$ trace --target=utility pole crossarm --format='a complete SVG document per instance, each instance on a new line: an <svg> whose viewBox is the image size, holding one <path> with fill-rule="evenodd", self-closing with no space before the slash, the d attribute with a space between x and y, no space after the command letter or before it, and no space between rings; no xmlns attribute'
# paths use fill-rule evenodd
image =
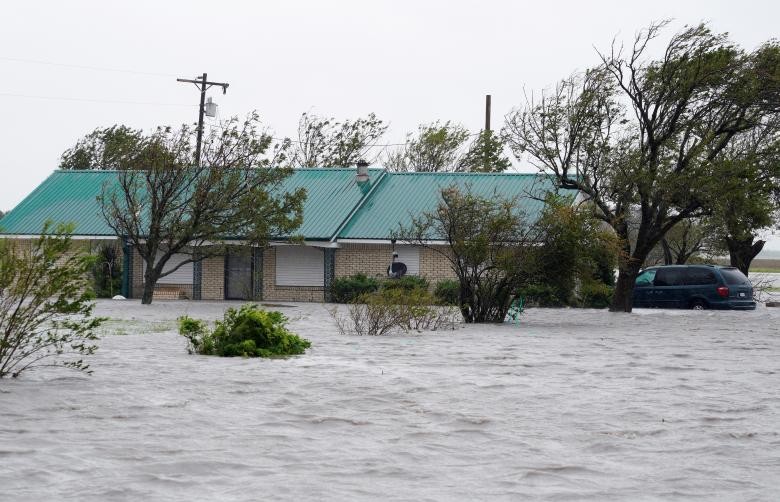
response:
<svg viewBox="0 0 780 502"><path fill-rule="evenodd" d="M199 113L197 135L196 151L194 159L196 166L200 167L201 148L203 129L203 121L205 106L205 98L206 90L213 86L221 86L224 95L229 85L228 83L211 82L207 81L207 74L203 73L201 77L197 79L189 79L177 78L177 82L194 83L200 92L200 96Z"/></svg>

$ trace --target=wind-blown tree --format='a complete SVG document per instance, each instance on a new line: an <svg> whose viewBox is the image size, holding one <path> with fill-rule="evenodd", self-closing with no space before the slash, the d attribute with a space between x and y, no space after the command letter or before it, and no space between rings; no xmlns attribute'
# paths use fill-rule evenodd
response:
<svg viewBox="0 0 780 502"><path fill-rule="evenodd" d="M502 172L507 170L512 165L510 159L504 155L505 143L502 137L490 130L483 130L477 136L459 162L457 168L458 171L472 172Z"/></svg>
<svg viewBox="0 0 780 502"><path fill-rule="evenodd" d="M101 197L103 217L117 235L126 239L138 252L145 264L142 304L151 304L155 283L184 265L224 252L223 239L239 237L253 245L264 246L270 235L290 234L301 225L305 189L286 192L282 185L292 170L273 167L265 155L273 138L261 132L258 115L253 113L243 122L233 117L219 132L213 131L203 139L201 166L192 166L196 130L186 126L179 129L161 128L152 134L139 139L133 150L122 158L116 184L105 186ZM190 256L174 267L165 268L170 258L179 252Z"/></svg>
<svg viewBox="0 0 780 502"><path fill-rule="evenodd" d="M79 140L74 147L67 150L62 154L59 167L68 170L85 170L89 169L104 170L115 170L120 169L125 158L132 154L143 137L143 132L124 125L114 125L106 128L98 128Z"/></svg>
<svg viewBox="0 0 780 502"><path fill-rule="evenodd" d="M377 142L387 130L387 126L372 113L366 117L353 120L337 121L333 118L325 118L304 112L299 121L297 141L291 143L290 159L293 167L311 168L316 167L347 167L355 164L360 160L368 158L370 152Z"/></svg>
<svg viewBox="0 0 780 502"><path fill-rule="evenodd" d="M612 227L623 243L622 257L611 310L631 312L635 278L647 256L669 230L681 221L704 214L704 202L720 190L730 173L719 171L714 161L736 135L757 127L766 117L776 114L780 97L778 44L769 42L750 54L733 45L724 34L713 34L706 25L685 28L671 37L660 59L649 59L648 51L666 23L655 23L638 35L629 51L614 44L610 53L602 54L600 66L562 81L551 94L526 97L526 104L508 115L504 135L516 156L528 158L535 166L555 176L562 187L577 189L597 207L601 218ZM629 226L634 209L639 215L636 242L629 240Z"/></svg>
<svg viewBox="0 0 780 502"><path fill-rule="evenodd" d="M518 200L495 194L491 197L483 197L473 193L469 189L463 190L452 187L441 190L441 199L436 209L413 219L409 226L400 228L396 236L399 241L430 249L450 264L459 282L459 308L466 322L503 322L509 309L519 290L526 283L533 272L526 269L526 256L530 254L532 246L538 239L534 226L528 223L518 208ZM446 245L430 245L433 239L446 241Z"/></svg>
<svg viewBox="0 0 780 502"><path fill-rule="evenodd" d="M722 190L706 202L711 211L707 221L706 230L714 236L713 240L717 250L728 252L731 265L738 268L746 275L754 258L761 252L766 242L759 235L770 228L777 222L780 209L780 120L764 123L760 128L738 136L715 160L721 171L731 173L723 181Z"/></svg>
<svg viewBox="0 0 780 502"><path fill-rule="evenodd" d="M432 123L420 125L417 136L407 135L405 144L398 149L389 153L384 163L387 168L396 171L436 172L457 171L462 153L466 142L470 135L467 129L460 125L448 121L443 123L437 121Z"/></svg>
<svg viewBox="0 0 780 502"><path fill-rule="evenodd" d="M48 222L30 246L20 246L16 241L5 239L0 242L0 377L17 377L24 371L35 367L58 366L89 372L89 365L83 358L94 353L98 336L95 331L105 319L93 317L93 304L88 272L93 259L86 252L74 248L71 238L72 226L51 226Z"/></svg>

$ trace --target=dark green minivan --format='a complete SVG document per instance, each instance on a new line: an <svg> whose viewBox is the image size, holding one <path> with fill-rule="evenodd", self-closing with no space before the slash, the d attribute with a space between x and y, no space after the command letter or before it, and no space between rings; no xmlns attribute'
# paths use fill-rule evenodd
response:
<svg viewBox="0 0 780 502"><path fill-rule="evenodd" d="M709 265L672 265L653 267L642 270L637 277L633 302L633 307L712 309L755 309L757 304L753 300L753 288L747 277L738 268Z"/></svg>

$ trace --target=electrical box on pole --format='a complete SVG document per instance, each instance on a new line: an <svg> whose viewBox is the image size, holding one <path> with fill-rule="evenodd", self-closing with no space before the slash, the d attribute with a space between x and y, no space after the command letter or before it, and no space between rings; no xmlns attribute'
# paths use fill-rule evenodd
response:
<svg viewBox="0 0 780 502"><path fill-rule="evenodd" d="M211 117L216 116L216 104L209 99L208 106L208 110L205 96L206 90L213 86L221 86L225 95L229 83L225 83L211 82L207 81L207 75L205 72L202 76L196 79L177 79L178 82L194 83L200 92L200 97L198 123L195 159L194 159L196 166L200 166L201 149L203 130L203 118L205 114Z"/></svg>

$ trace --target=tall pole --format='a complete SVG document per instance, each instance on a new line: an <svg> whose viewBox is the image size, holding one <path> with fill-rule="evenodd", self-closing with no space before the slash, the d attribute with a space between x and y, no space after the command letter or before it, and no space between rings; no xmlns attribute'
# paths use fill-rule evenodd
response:
<svg viewBox="0 0 780 502"><path fill-rule="evenodd" d="M491 171L489 163L488 154L488 150L489 142L491 138L491 94L486 95L485 108L485 121L483 151L484 158L483 159L483 169L487 172Z"/></svg>
<svg viewBox="0 0 780 502"><path fill-rule="evenodd" d="M201 77L199 114L197 136L195 160L196 167L200 167L201 149L203 130L203 125L205 106L207 74L204 72Z"/></svg>
<svg viewBox="0 0 780 502"><path fill-rule="evenodd" d="M194 161L196 166L200 167L202 138L203 134L203 122L205 110L205 100L206 90L213 86L221 86L224 95L229 85L228 83L211 82L207 81L207 74L204 72L201 76L194 79L186 79L178 78L177 81L180 82L193 83L199 89L200 93L199 114L198 121L197 138L195 158Z"/></svg>
<svg viewBox="0 0 780 502"><path fill-rule="evenodd" d="M491 131L491 126L490 122L491 118L491 95L486 95L485 124L485 131L487 132Z"/></svg>

